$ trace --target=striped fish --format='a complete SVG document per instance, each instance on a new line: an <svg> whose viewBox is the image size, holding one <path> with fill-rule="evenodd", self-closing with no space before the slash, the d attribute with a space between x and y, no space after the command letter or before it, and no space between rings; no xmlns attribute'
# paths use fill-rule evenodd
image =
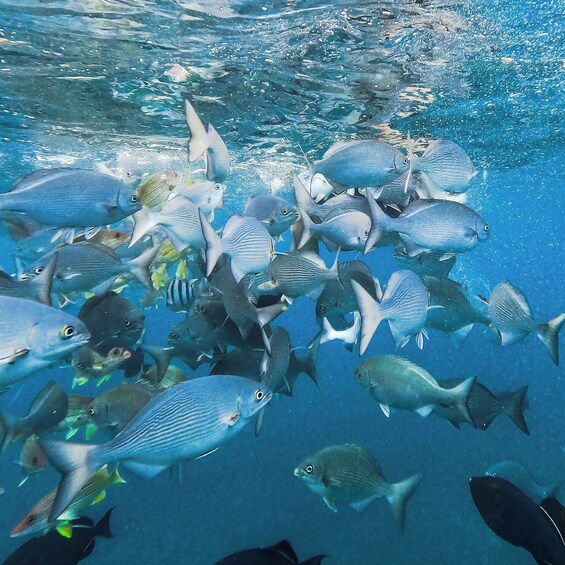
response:
<svg viewBox="0 0 565 565"><path fill-rule="evenodd" d="M106 463L121 462L129 469L146 478L151 478L178 461L194 459L210 454L243 428L253 416L270 401L272 393L268 388L256 382L240 377L222 375L196 379L180 383L155 397L109 442L97 445L79 444L57 441L40 442L49 459L62 475L49 520L55 520L67 507L94 472Z"/></svg>
<svg viewBox="0 0 565 565"><path fill-rule="evenodd" d="M187 312L196 299L202 297L213 297L213 291L205 278L188 280L176 279L171 280L167 286L166 291L166 303L168 308L176 312Z"/></svg>
<svg viewBox="0 0 565 565"><path fill-rule="evenodd" d="M381 322L387 319L396 347L404 347L412 336L416 336L418 346L421 350L423 346L423 337L427 336L424 326L426 321L429 305L429 294L421 278L410 270L395 271L389 279L386 289L380 301L376 301L358 282L352 279L351 284L355 294L361 318L360 354L363 355L367 348L369 343Z"/></svg>
<svg viewBox="0 0 565 565"><path fill-rule="evenodd" d="M262 272L268 267L273 251L273 241L266 227L254 217L241 217L234 215L229 218L224 227L221 239L216 233L201 211L200 216L203 234L206 241L206 260L207 264L206 277L211 274L221 254L227 254L231 260L231 266L234 277L238 283L245 274Z"/></svg>

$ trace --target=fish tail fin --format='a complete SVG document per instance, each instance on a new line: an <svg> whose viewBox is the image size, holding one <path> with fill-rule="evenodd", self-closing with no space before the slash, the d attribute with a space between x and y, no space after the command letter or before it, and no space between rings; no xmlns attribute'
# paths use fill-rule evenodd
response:
<svg viewBox="0 0 565 565"><path fill-rule="evenodd" d="M303 226L303 229L297 249L299 249L306 245L314 235L312 230L314 223L311 219L306 211L297 203L297 209L298 209Z"/></svg>
<svg viewBox="0 0 565 565"><path fill-rule="evenodd" d="M152 247L146 250L140 255L128 261L127 266L129 270L144 286L150 290L154 290L154 289L149 268L159 252L159 245L153 245Z"/></svg>
<svg viewBox="0 0 565 565"><path fill-rule="evenodd" d="M328 319L324 317L322 320L322 330L320 334L320 343L324 343L335 340L337 338L336 331L333 327Z"/></svg>
<svg viewBox="0 0 565 565"><path fill-rule="evenodd" d="M101 537L110 538L115 537L111 531L110 526L110 520L111 514L115 507L109 509L95 526L93 531L94 537Z"/></svg>
<svg viewBox="0 0 565 565"><path fill-rule="evenodd" d="M262 327L268 324L278 317L282 312L286 311L288 307L286 301L282 301L274 304L262 307L256 309L257 317L257 323Z"/></svg>
<svg viewBox="0 0 565 565"><path fill-rule="evenodd" d="M62 475L49 517L49 521L55 521L65 510L98 467L98 462L95 456L97 446L93 445L70 443L62 441L40 441L40 444L49 460Z"/></svg>
<svg viewBox="0 0 565 565"><path fill-rule="evenodd" d="M341 247L338 247L334 261L331 268L329 269L329 273L330 273L333 279L337 279L339 276L339 258L341 251Z"/></svg>
<svg viewBox="0 0 565 565"><path fill-rule="evenodd" d="M218 260L223 252L222 242L220 238L206 218L200 209L199 211L202 231L206 244L206 277L208 277L212 272Z"/></svg>
<svg viewBox="0 0 565 565"><path fill-rule="evenodd" d="M39 302L48 306L51 306L51 294L53 277L56 269L58 258L58 253L56 252L46 265L40 275L34 278L31 284L33 288L32 296Z"/></svg>
<svg viewBox="0 0 565 565"><path fill-rule="evenodd" d="M203 124L191 103L185 98L185 115L190 137L188 143L188 158L189 162L192 162L199 158L209 147L208 135Z"/></svg>
<svg viewBox="0 0 565 565"><path fill-rule="evenodd" d="M143 344L140 348L156 361L156 375L154 384L158 384L165 374L174 355L174 352L172 348L165 348L147 344Z"/></svg>
<svg viewBox="0 0 565 565"><path fill-rule="evenodd" d="M367 348L382 319L380 308L380 304L374 300L372 296L355 280L351 278L351 283L355 296L359 312L361 316L360 333L359 354L363 355Z"/></svg>
<svg viewBox="0 0 565 565"><path fill-rule="evenodd" d="M16 435L17 423L17 419L5 413L0 412L0 454L5 452L6 450L11 444L15 439Z"/></svg>
<svg viewBox="0 0 565 565"><path fill-rule="evenodd" d="M118 469L116 468L110 475L111 484L113 485L120 484L125 484L128 482L123 479L119 473Z"/></svg>
<svg viewBox="0 0 565 565"><path fill-rule="evenodd" d="M307 354L304 360L304 371L307 375L314 383L319 389L320 386L316 367L320 343L320 335L315 336L307 347Z"/></svg>
<svg viewBox="0 0 565 565"><path fill-rule="evenodd" d="M565 313L564 313L545 323L539 325L537 335L548 351L555 365L559 365L558 340L558 335L565 322Z"/></svg>
<svg viewBox="0 0 565 565"><path fill-rule="evenodd" d="M405 520L406 506L408 501L415 491L424 476L421 474L415 474L406 479L397 483L391 484L391 492L387 497L400 532L404 534L405 524Z"/></svg>
<svg viewBox="0 0 565 565"><path fill-rule="evenodd" d="M404 186L404 193L407 193L412 175L414 170L414 163L416 160L414 152L414 144L412 140L409 131L407 135L407 140L408 156L409 166Z"/></svg>
<svg viewBox="0 0 565 565"><path fill-rule="evenodd" d="M388 217L380 207L371 193L367 191L366 196L369 206L371 221L371 227L364 248L364 254L367 254L378 242L386 231L387 221L388 223Z"/></svg>
<svg viewBox="0 0 565 565"><path fill-rule="evenodd" d="M156 225L154 218L154 214L149 207L143 206L139 211L135 213L133 217L134 221L134 229L130 240L128 244L128 248L133 246L136 243Z"/></svg>
<svg viewBox="0 0 565 565"><path fill-rule="evenodd" d="M504 412L516 425L521 431L527 435L531 435L524 417L523 411L525 407L526 397L528 386L527 384L510 395L509 398L502 402L502 407Z"/></svg>
<svg viewBox="0 0 565 565"><path fill-rule="evenodd" d="M462 382L458 385L448 390L454 396L453 405L465 420L474 427L476 427L476 425L467 404L471 391L477 377L472 377Z"/></svg>
<svg viewBox="0 0 565 565"><path fill-rule="evenodd" d="M300 179L295 175L293 175L293 184L294 188L295 200L298 206L302 207L306 212L315 213L315 212L319 206L314 200Z"/></svg>

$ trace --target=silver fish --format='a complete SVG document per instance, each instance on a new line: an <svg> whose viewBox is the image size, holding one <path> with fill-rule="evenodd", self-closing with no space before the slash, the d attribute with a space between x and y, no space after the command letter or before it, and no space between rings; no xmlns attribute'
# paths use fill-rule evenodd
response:
<svg viewBox="0 0 565 565"><path fill-rule="evenodd" d="M558 340L558 335L565 322L565 312L545 323L539 323L534 320L528 301L522 292L507 281L503 281L494 288L491 294L490 301L483 297L478 297L488 305L488 316L493 326L500 336L502 345L504 346L513 344L523 339L530 334L534 334L542 341L555 365L559 365Z"/></svg>
<svg viewBox="0 0 565 565"><path fill-rule="evenodd" d="M380 300L376 300L355 280L350 281L355 294L361 319L360 355L364 354L375 332L382 321L387 319L396 347L404 347L412 336L416 336L417 345L421 350L423 346L423 339L427 334L424 327L429 309L429 294L422 280L413 271L396 271L390 277L385 290Z"/></svg>
<svg viewBox="0 0 565 565"><path fill-rule="evenodd" d="M0 296L0 390L16 382L23 379L44 368L60 362L80 346L88 342L90 335L85 325L75 317L57 309L25 299Z"/></svg>
<svg viewBox="0 0 565 565"><path fill-rule="evenodd" d="M216 233L201 211L200 216L203 234L206 241L206 277L211 274L220 256L224 253L230 257L232 273L238 283L246 273L262 272L266 270L273 253L273 241L266 227L255 218L251 217L244 218L234 215L230 217L224 226L221 239Z"/></svg>
<svg viewBox="0 0 565 565"><path fill-rule="evenodd" d="M321 160L310 163L310 175L322 174L329 183L336 189L375 187L389 183L402 174L408 169L408 159L398 150L388 143L377 140L354 140L345 142L338 142L328 149Z"/></svg>
<svg viewBox="0 0 565 565"><path fill-rule="evenodd" d="M224 200L225 186L219 182L205 181L189 186L183 194L190 200L206 215L211 223L214 219L215 210L223 208Z"/></svg>
<svg viewBox="0 0 565 565"><path fill-rule="evenodd" d="M128 217L141 208L141 204L134 190L115 177L94 171L68 169L39 170L19 181L10 192L0 195L0 216L6 213L24 214L28 218L46 226L75 228L79 227L86 228L109 225Z"/></svg>
<svg viewBox="0 0 565 565"><path fill-rule="evenodd" d="M371 395L379 404L385 416L389 417L391 410L395 408L415 412L423 417L427 417L437 405L453 406L467 423L475 425L468 407L467 403L475 378L471 378L450 389L443 389L434 377L426 370L407 359L396 355L378 355L363 362L355 372L356 379Z"/></svg>
<svg viewBox="0 0 565 565"><path fill-rule="evenodd" d="M40 442L49 459L62 474L61 480L50 516L51 520L56 519L70 503L91 475L105 463L120 461L129 469L147 478L151 478L178 461L199 458L211 453L240 431L257 412L266 406L273 395L269 389L253 381L239 377L222 376L200 378L180 383L156 396L140 411L114 439L107 443L96 445L76 444L58 441Z"/></svg>
<svg viewBox="0 0 565 565"><path fill-rule="evenodd" d="M193 107L189 101L185 99L185 108L186 120L190 136L188 144L188 161L192 162L199 158L201 155L205 154L206 164L206 176L209 181L221 183L225 181L230 171L230 158L226 145L215 129L212 124L208 124L208 129L206 130Z"/></svg>
<svg viewBox="0 0 565 565"><path fill-rule="evenodd" d="M300 479L314 492L321 497L326 505L335 512L337 511L336 503L347 504L360 513L378 498L385 498L390 505L400 531L404 532L406 504L423 477L420 473L396 483L387 483L378 463L372 454L363 447L353 444L346 444L328 447L306 458L295 468L294 473Z"/></svg>
<svg viewBox="0 0 565 565"><path fill-rule="evenodd" d="M294 205L286 200L277 196L269 194L259 194L249 199L246 203L243 214L245 216L254 217L264 224L272 237L280 237L299 217L298 211Z"/></svg>
<svg viewBox="0 0 565 565"><path fill-rule="evenodd" d="M442 258L446 259L455 254L471 250L481 242L487 239L489 235L489 227L478 214L466 206L457 202L442 200L415 200L396 218L392 218L386 215L369 194L368 199L371 209L371 215L372 223L371 232L367 240L366 251L387 232L395 232L399 234L409 256L413 257L421 254L435 251L442 252Z"/></svg>

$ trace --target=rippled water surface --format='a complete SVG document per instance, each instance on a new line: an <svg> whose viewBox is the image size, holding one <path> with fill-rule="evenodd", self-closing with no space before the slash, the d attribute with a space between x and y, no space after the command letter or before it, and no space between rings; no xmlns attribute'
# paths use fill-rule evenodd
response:
<svg viewBox="0 0 565 565"><path fill-rule="evenodd" d="M39 168L105 166L133 183L145 174L168 168L190 174L198 167L187 162L184 96L188 96L205 122L212 122L228 146L235 166L227 182L226 213L241 212L247 196L266 189L290 195L292 173L306 168L302 150L317 159L336 140L379 135L405 150L408 133L419 148L430 139L452 139L465 148L480 172L469 193L469 202L491 225L490 241L460 259L454 273L474 293L487 294L502 279L512 280L529 298L537 320L544 321L564 311L563 275L565 263L564 177L565 2L512 0L357 2L190 2L127 0L74 1L0 0L0 190L7 191L18 177ZM207 565L234 550L290 539L302 558L325 552L328 565L531 563L529 555L492 536L472 504L466 480L501 459L518 459L545 483L565 479L563 427L564 376L535 337L504 349L476 327L460 351L444 336L434 331L422 352L412 343L402 352L440 378L477 376L496 392L529 384L528 437L520 433L508 420L498 419L487 432L452 428L442 420L401 413L387 419L351 376L360 359L335 342L322 346L318 363L322 391L301 380L292 399L278 399L269 410L264 431L257 440L249 429L214 456L186 464L181 486L166 473L148 482L128 475L128 486L114 488L93 515L100 516L112 503L114 540L99 540L89 563L179 563ZM291 474L295 465L306 455L330 444L359 442L375 453L387 478L394 481L419 471L426 477L408 506L406 535L398 535L388 506L380 500L360 515L346 507L333 514ZM0 459L0 483L7 491L0 498L0 558L20 545L8 533L24 511L56 483L58 475L50 470L18 489L17 449L13 448ZM295 345L305 346L317 331L313 302L303 298L281 318ZM44 379L43 373L0 398L0 408L23 412ZM162 308L148 312L148 339L161 344L179 318ZM387 249L369 255L369 265L384 281L395 266ZM366 355L395 352L387 330L381 327ZM0 263L11 272L13 241L4 233ZM70 388L70 369L46 371Z"/></svg>

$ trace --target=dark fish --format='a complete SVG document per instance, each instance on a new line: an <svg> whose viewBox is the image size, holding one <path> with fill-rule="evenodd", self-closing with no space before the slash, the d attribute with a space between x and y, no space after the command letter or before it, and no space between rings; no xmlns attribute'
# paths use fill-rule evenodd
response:
<svg viewBox="0 0 565 565"><path fill-rule="evenodd" d="M1 448L2 452L13 442L19 439L33 435L41 435L51 430L65 418L68 407L68 397L62 388L55 381L50 380L47 384L36 396L30 405L27 415L21 418L16 418L4 413L0 415Z"/></svg>
<svg viewBox="0 0 565 565"><path fill-rule="evenodd" d="M496 396L485 386L475 380L471 388L467 402L468 409L477 428L486 430L498 415L505 414L525 434L530 435L523 413L528 385L524 386L504 399ZM437 405L434 409L434 413L446 419L458 429L460 424L466 422L454 408L444 405ZM448 379L438 383L445 388L452 388L464 381L456 379Z"/></svg>
<svg viewBox="0 0 565 565"><path fill-rule="evenodd" d="M326 556L322 555L317 556L299 563L297 556L290 543L285 539L272 546L265 548L255 548L242 551L230 555L218 561L215 565L312 565L319 565Z"/></svg>
<svg viewBox="0 0 565 565"><path fill-rule="evenodd" d="M100 537L110 538L114 536L110 529L110 518L113 507L102 518L95 526L91 518L83 517L72 520L73 532L70 538L65 537L55 530L48 533L43 536L33 538L26 542L4 561L2 565L75 565L93 552L96 543L95 538Z"/></svg>
<svg viewBox="0 0 565 565"><path fill-rule="evenodd" d="M562 565L565 561L565 508L554 498L545 499L539 506L511 483L502 478L486 476L470 478L470 489L475 504L487 526L499 537L516 546L526 549L540 565Z"/></svg>
<svg viewBox="0 0 565 565"><path fill-rule="evenodd" d="M421 254L412 258L404 251L395 248L393 256L400 264L402 269L408 269L413 271L420 276L430 276L440 279L448 277L456 262L456 255L446 259L440 259L444 253L433 253Z"/></svg>
<svg viewBox="0 0 565 565"><path fill-rule="evenodd" d="M261 375L261 367L264 353L261 349L253 350L235 348L222 357L211 369L209 374L214 375L229 374L248 378L256 381L260 381Z"/></svg>

